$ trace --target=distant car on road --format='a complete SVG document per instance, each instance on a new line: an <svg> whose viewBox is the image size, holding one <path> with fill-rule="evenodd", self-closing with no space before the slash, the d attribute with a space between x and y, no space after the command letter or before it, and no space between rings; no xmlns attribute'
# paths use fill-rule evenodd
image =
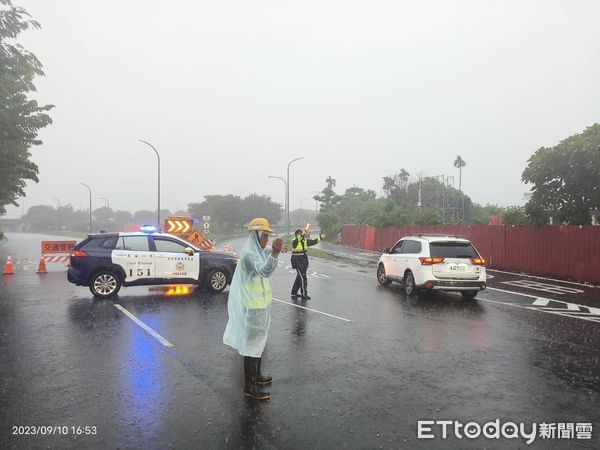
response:
<svg viewBox="0 0 600 450"><path fill-rule="evenodd" d="M168 234L149 231L141 232L101 233L88 235L88 238L75 246L70 256L70 266L67 276L69 282L82 286L88 286L94 297L107 298L115 296L123 286L174 284L195 284L208 287L212 292L221 292L230 284L237 262L237 256L225 253L204 251L181 239Z"/></svg>
<svg viewBox="0 0 600 450"><path fill-rule="evenodd" d="M453 236L420 234L401 238L391 249L385 249L379 260L377 268L377 280L382 285L388 285L393 281L402 284L405 294L409 297L413 296L420 292L452 291L460 292L465 299L474 299L478 292L486 288L486 276L485 261L469 240Z"/></svg>

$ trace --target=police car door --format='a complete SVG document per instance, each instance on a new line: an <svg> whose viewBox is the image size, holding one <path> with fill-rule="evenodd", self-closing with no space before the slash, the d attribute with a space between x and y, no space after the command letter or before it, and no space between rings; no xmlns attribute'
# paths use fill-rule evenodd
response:
<svg viewBox="0 0 600 450"><path fill-rule="evenodd" d="M193 255L187 255L184 250L192 246L182 241L173 238L165 237L153 236L155 248L156 277L161 279L170 280L185 279L198 280L200 268L200 256L198 252L194 252Z"/></svg>
<svg viewBox="0 0 600 450"><path fill-rule="evenodd" d="M145 279L153 279L155 276L154 254L150 251L148 236L144 235L136 235L128 236L120 236L115 247L111 255L112 263L122 267L126 275L125 282L132 282Z"/></svg>

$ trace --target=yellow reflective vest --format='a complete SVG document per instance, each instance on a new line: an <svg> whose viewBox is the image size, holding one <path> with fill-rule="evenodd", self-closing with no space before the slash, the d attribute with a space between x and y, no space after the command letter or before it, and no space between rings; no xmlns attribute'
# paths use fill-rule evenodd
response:
<svg viewBox="0 0 600 450"><path fill-rule="evenodd" d="M272 302L272 292L270 280L269 278L264 278L259 275L255 275L252 279L247 289L248 296L244 299L244 303L247 309L263 309L268 307Z"/></svg>

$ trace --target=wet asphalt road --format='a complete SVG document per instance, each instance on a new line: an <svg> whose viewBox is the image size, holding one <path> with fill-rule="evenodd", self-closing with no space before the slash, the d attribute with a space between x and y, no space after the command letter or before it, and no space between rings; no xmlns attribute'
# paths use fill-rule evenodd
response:
<svg viewBox="0 0 600 450"><path fill-rule="evenodd" d="M263 371L273 376L272 400L266 404L245 400L242 394L242 360L238 354L221 343L227 319L227 291L217 295L180 288L124 288L114 301L94 301L88 289L67 283L64 265L50 263L48 275L36 275L40 236L12 234L9 241L0 245L1 262L11 252L16 266L16 275L0 278L0 447L5 448L417 448L526 448L525 439L441 439L417 439L417 420L453 420L483 423L499 419L503 422L592 423L592 440L536 439L531 448L598 448L600 444L600 323L593 308L600 308L597 290L553 282L542 283L567 288L564 292L539 291L513 275L494 273L489 288L476 303L464 302L453 293L422 300L405 299L398 285L379 287L371 263L359 264L311 259L309 289L312 300L295 305L288 299L293 277L286 254L273 278L273 322L263 360ZM68 435L37 436L13 434L15 426L69 426ZM124 308L173 345L168 348L125 315ZM71 427L96 427L96 435L76 434Z"/></svg>

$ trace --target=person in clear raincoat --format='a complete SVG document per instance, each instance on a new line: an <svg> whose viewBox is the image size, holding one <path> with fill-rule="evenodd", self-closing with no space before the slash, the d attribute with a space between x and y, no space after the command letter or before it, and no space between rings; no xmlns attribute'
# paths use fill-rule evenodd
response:
<svg viewBox="0 0 600 450"><path fill-rule="evenodd" d="M240 253L238 265L234 274L229 292L228 305L228 314L229 318L223 338L223 343L238 351L244 358L244 371L245 377L244 396L260 400L268 400L270 396L269 392L262 392L258 386L270 384L273 378L261 375L261 358L267 340L271 319L272 290L269 277L277 267L277 259L280 252L287 252L287 248L278 237L271 247L267 247L269 236L275 234L265 218L256 218L249 222L248 227L249 235L246 243Z"/></svg>

